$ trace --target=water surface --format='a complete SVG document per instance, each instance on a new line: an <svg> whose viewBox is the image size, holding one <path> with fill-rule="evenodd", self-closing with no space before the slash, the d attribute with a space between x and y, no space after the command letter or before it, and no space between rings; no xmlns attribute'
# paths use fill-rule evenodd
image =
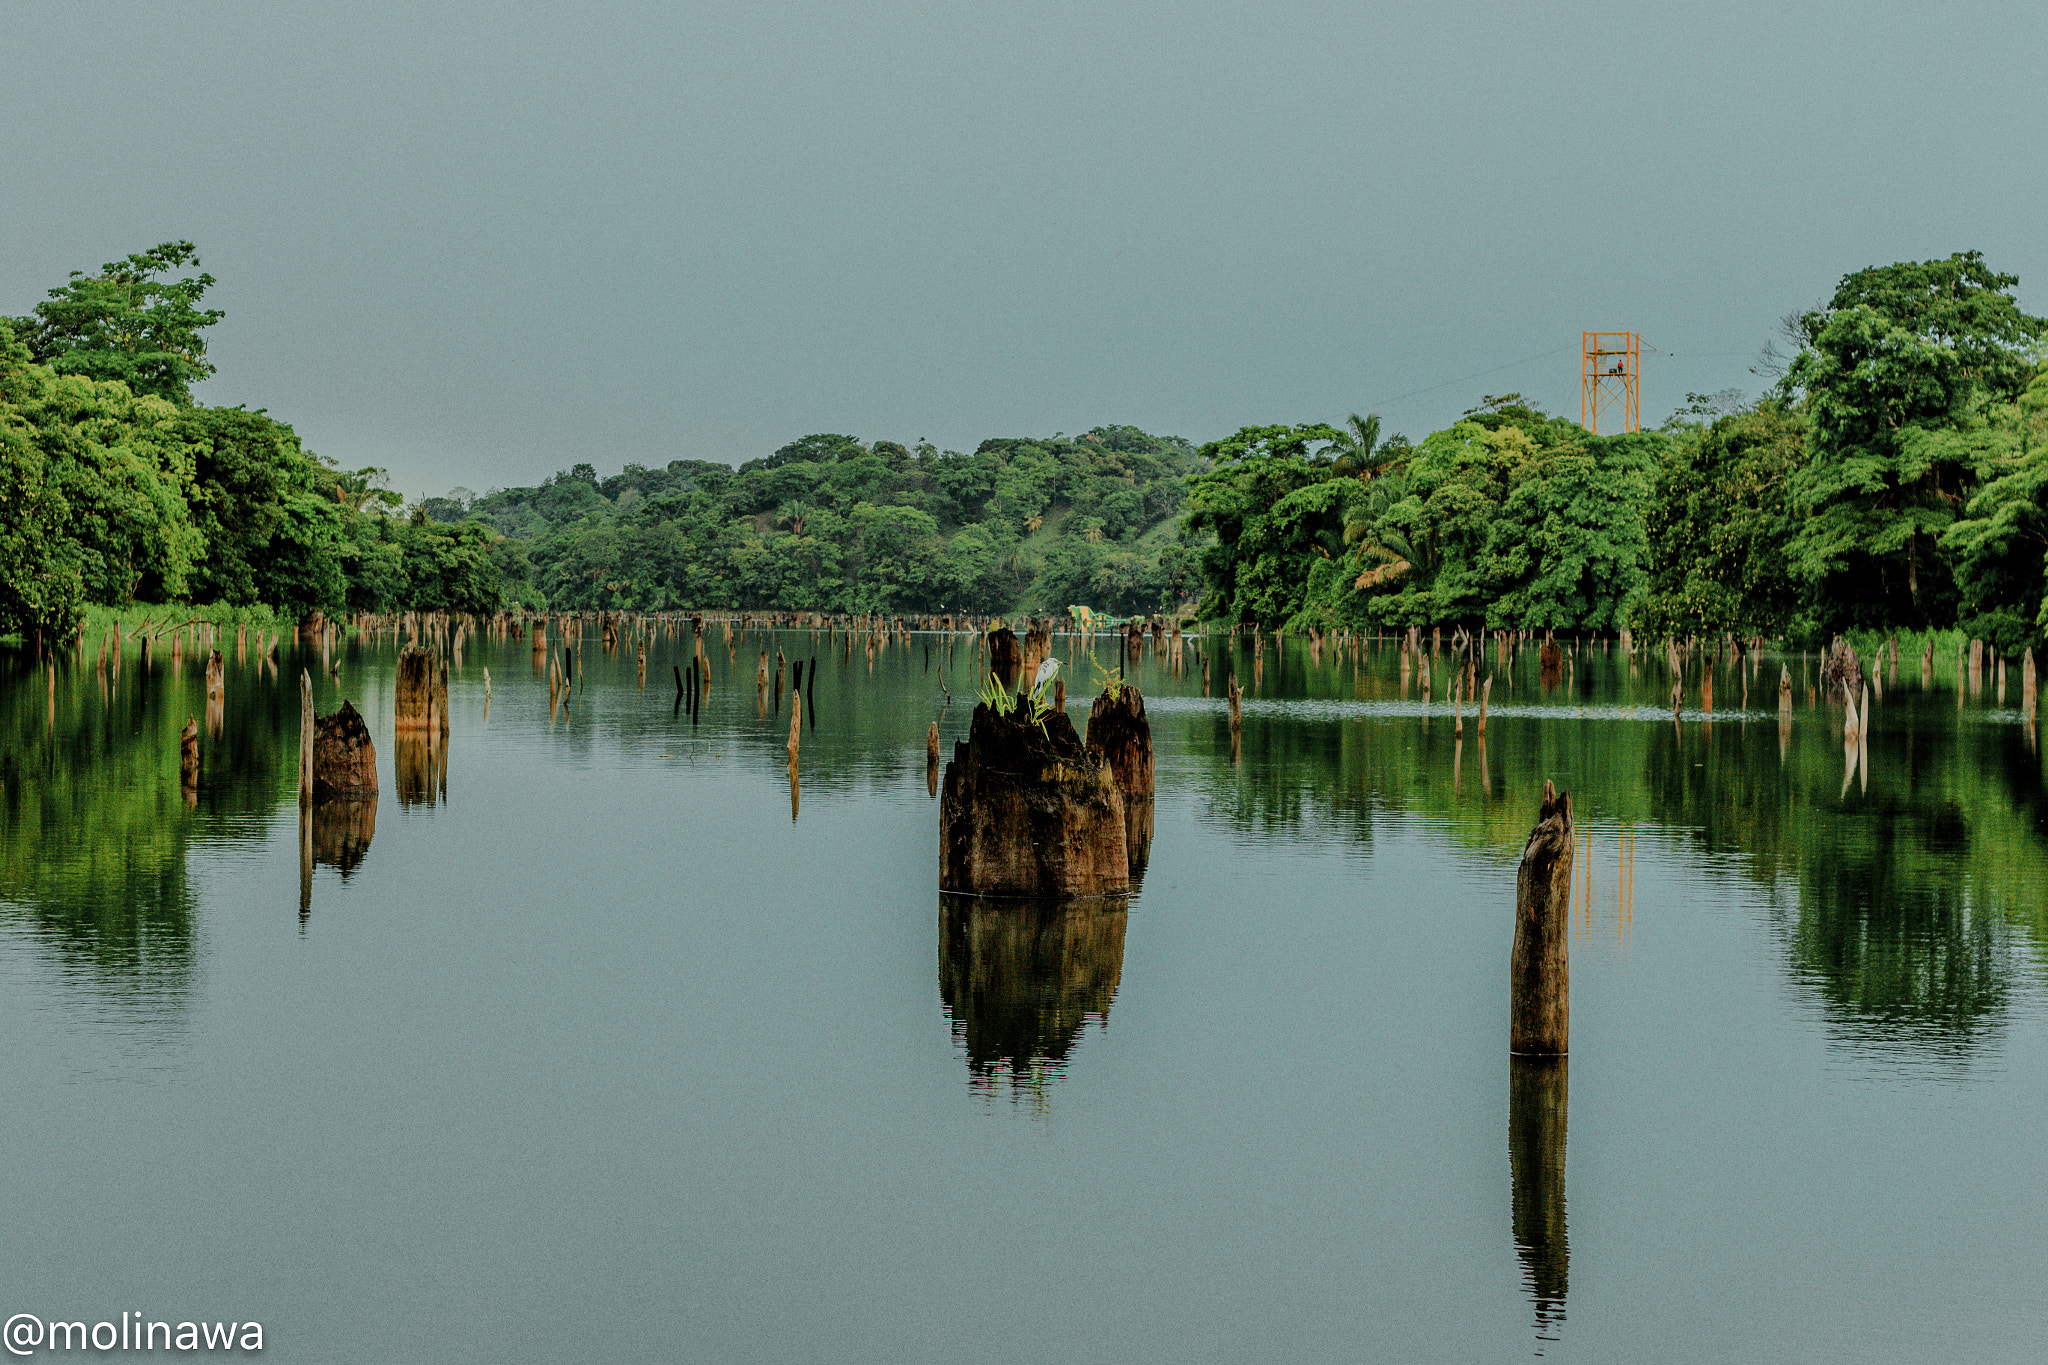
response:
<svg viewBox="0 0 2048 1365"><path fill-rule="evenodd" d="M2036 1360L2048 1338L2036 1267L2047 1257L2048 827L2041 756L2011 697L1892 674L1859 754L1796 655L1791 725L1779 726L1776 659L1715 667L1711 713L1693 665L1677 722L1663 663L1587 653L1545 688L1530 653L1498 660L1483 744L1468 705L1459 742L1438 661L1428 701L1391 652L1205 640L1181 656L1123 658L1153 717L1159 787L1149 868L1130 906L1051 913L941 903L924 731L965 737L974 645L917 633L876 653L806 630L709 640L713 682L695 719L674 705L680 639L606 654L593 630L580 643L578 689L554 713L526 642L473 640L453 670L446 746L399 748L390 723L394 641L350 642L330 662L288 643L275 672L229 658L227 702L189 806L178 781L177 731L206 712L198 665L128 652L119 671L0 662L0 1132L9 1196L0 1309L64 1317L256 1318L279 1360L1156 1361L1497 1360ZM1573 1054L1561 1070L1509 1067L1506 976L1515 865L1546 777L1574 793L1583 840L1573 921ZM320 814L303 910L295 767L301 667L325 711L350 698L376 735L383 792L372 813ZM818 664L792 791L786 697L755 704L760 650ZM1221 693L1226 668L1247 686L1236 748ZM1085 640L1058 640L1077 691L1091 674Z"/></svg>

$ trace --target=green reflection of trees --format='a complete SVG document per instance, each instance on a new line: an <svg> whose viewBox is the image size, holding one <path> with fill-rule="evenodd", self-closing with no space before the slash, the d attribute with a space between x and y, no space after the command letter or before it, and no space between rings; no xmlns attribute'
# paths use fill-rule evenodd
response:
<svg viewBox="0 0 2048 1365"><path fill-rule="evenodd" d="M1212 818L1247 839L1310 831L1365 842L1392 815L1431 816L1444 839L1510 858L1527 836L1540 783L1549 777L1575 792L1604 879L1614 867L1610 841L1617 827L1659 828L1690 842L1706 863L1761 886L1783 908L1772 920L1793 975L1824 1002L1837 1030L1853 1038L1949 1052L1967 1050L1998 1026L2023 975L2048 963L2048 802L2038 744L1987 696L1958 702L1945 677L1923 692L1916 676L1893 684L1877 707L1856 776L1845 791L1840 709L1806 704L1807 665L1791 660L1797 703L1783 739L1776 719L1776 658L1750 676L1745 714L1742 671L1725 662L1712 666L1717 709L1710 724L1701 709L1701 663L1686 663L1684 723L1670 721L1671 677L1660 660L1579 655L1564 685L1541 688L1530 650L1515 660L1513 688L1490 648L1480 674L1495 673L1494 707L1483 746L1468 703L1461 747L1448 710L1445 666L1436 666L1430 715L1392 714L1373 703L1420 702L1419 673L1402 693L1396 653L1385 644L1355 665L1326 645L1318 665L1302 641L1266 645L1263 692L1250 691L1251 651L1218 641L1216 675L1229 657L1249 689L1238 763L1222 710L1192 718L1182 733Z"/></svg>
<svg viewBox="0 0 2048 1365"><path fill-rule="evenodd" d="M101 981L182 998L193 971L195 924L186 853L197 835L261 828L294 771L296 733L286 734L274 703L281 683L230 661L226 725L217 741L202 730L202 777L189 806L179 780L179 735L188 717L205 717L203 665L189 655L175 672L161 643L148 669L131 641L118 669L99 670L71 655L58 663L53 694L50 671L19 650L0 650L0 915L47 949Z"/></svg>

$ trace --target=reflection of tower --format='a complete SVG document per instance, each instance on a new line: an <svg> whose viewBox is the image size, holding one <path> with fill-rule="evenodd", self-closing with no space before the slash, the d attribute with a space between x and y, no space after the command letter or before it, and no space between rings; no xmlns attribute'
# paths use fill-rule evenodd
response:
<svg viewBox="0 0 2048 1365"><path fill-rule="evenodd" d="M1597 435L1639 431L1640 335L1632 332L1583 332L1582 337L1582 426ZM1607 422L1603 433L1603 414Z"/></svg>
<svg viewBox="0 0 2048 1365"><path fill-rule="evenodd" d="M1104 1023L1120 979L1127 912L1120 901L1060 902L941 895L939 964L941 995L956 1037L966 1050L971 1086L994 1093L1006 1075L1013 1091L1036 1090L1063 1070L1066 1058L1090 1017Z"/></svg>
<svg viewBox="0 0 2048 1365"><path fill-rule="evenodd" d="M1523 1263L1525 1286L1535 1307L1538 1340L1554 1341L1565 1314L1568 1274L1565 1184L1568 1095L1568 1058L1516 1055L1510 1058L1508 1139L1512 1187L1512 1234L1518 1256Z"/></svg>

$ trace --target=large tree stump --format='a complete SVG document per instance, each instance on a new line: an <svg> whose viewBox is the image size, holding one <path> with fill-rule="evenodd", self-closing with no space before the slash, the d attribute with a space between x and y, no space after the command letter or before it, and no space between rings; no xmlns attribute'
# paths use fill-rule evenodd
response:
<svg viewBox="0 0 2048 1365"><path fill-rule="evenodd" d="M344 701L336 713L316 718L313 751L313 795L317 801L338 797L375 796L378 790L375 749L368 727L351 703Z"/></svg>
<svg viewBox="0 0 2048 1365"><path fill-rule="evenodd" d="M1576 836L1569 793L1558 793L1552 782L1546 781L1537 825L1528 838L1517 875L1515 930L1511 960L1511 1053L1561 1056L1568 1053L1569 1021L1568 931Z"/></svg>
<svg viewBox="0 0 2048 1365"><path fill-rule="evenodd" d="M1123 799L1126 819L1126 842L1132 879L1140 876L1147 862L1153 822L1154 758L1142 694L1136 687L1126 684L1116 689L1114 698L1108 690L1096 697L1087 722L1086 746L1102 754L1110 768Z"/></svg>
<svg viewBox="0 0 2048 1365"><path fill-rule="evenodd" d="M408 645L398 654L394 700L394 726L397 731L426 731L433 722L433 702L436 682L433 656L426 651Z"/></svg>
<svg viewBox="0 0 2048 1365"><path fill-rule="evenodd" d="M1066 897L1124 896L1129 890L1129 874L1124 803L1113 772L1100 753L1085 748L1065 712L1048 711L1040 727L1028 720L1029 703L1021 699L1008 715L998 716L983 703L974 709L968 741L958 743L945 773L941 807L940 890L973 894Z"/></svg>

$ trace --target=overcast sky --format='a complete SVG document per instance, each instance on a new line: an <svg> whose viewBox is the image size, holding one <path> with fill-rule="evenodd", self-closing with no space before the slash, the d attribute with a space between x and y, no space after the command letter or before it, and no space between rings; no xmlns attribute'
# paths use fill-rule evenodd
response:
<svg viewBox="0 0 2048 1365"><path fill-rule="evenodd" d="M1824 298L1850 269L1974 248L2021 281L2028 312L2048 310L2048 4L1716 0L1712 3L928 2L323 4L10 4L0 31L0 312L23 313L65 276L171 238L195 240L223 308L200 401L265 407L342 465L383 464L407 494L529 483L570 464L749 458L818 430L970 449L981 439L1124 423L1204 441L1251 423L1331 420L1370 409L1415 438L1507 390L1576 418L1580 331L1637 329L1649 343L1642 411L1655 424L1694 391L1761 387L1748 371L1781 314Z"/></svg>

